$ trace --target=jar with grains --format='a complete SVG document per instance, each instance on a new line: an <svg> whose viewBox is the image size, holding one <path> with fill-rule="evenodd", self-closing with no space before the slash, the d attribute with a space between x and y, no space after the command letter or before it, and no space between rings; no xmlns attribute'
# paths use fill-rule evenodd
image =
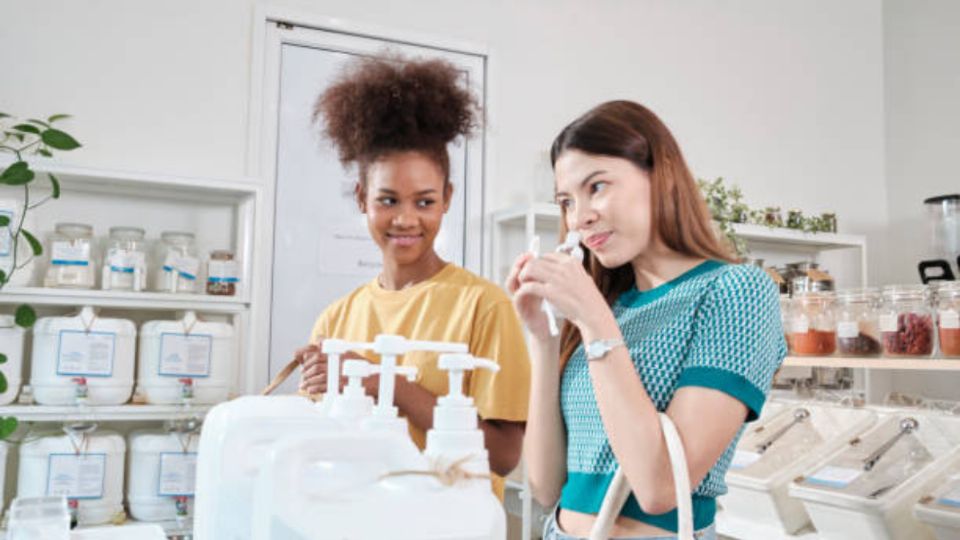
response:
<svg viewBox="0 0 960 540"><path fill-rule="evenodd" d="M841 291L836 294L837 300L834 312L837 322L837 354L844 356L878 356L881 352L879 324L877 307L879 299L879 290L867 288Z"/></svg>
<svg viewBox="0 0 960 540"><path fill-rule="evenodd" d="M892 356L929 356L933 353L934 329L932 311L929 304L929 289L923 285L894 285L883 288L881 307L879 311L879 323L884 354Z"/></svg>
<svg viewBox="0 0 960 540"><path fill-rule="evenodd" d="M228 250L215 250L210 253L208 264L206 292L211 295L232 296L236 294L236 289L238 281L238 268L232 252Z"/></svg>
<svg viewBox="0 0 960 540"><path fill-rule="evenodd" d="M941 355L947 357L956 358L960 357L960 282L944 282L939 285L937 299L937 322Z"/></svg>
<svg viewBox="0 0 960 540"><path fill-rule="evenodd" d="M44 279L44 287L89 289L95 286L96 267L93 240L93 227L87 224L75 223L56 223L54 232L50 237L50 263Z"/></svg>
<svg viewBox="0 0 960 540"><path fill-rule="evenodd" d="M789 346L793 354L803 356L823 356L832 355L836 349L836 323L833 313L833 306L835 298L833 292L804 292L794 296L791 309L788 339Z"/></svg>
<svg viewBox="0 0 960 540"><path fill-rule="evenodd" d="M147 272L145 232L142 228L132 227L111 227L103 266L102 289L109 290L142 291L146 289L146 276Z"/></svg>
<svg viewBox="0 0 960 540"><path fill-rule="evenodd" d="M161 242L158 247L158 269L155 273L157 290L165 292L182 293L196 293L197 277L199 273L200 264L193 234L188 232L165 231L161 235Z"/></svg>

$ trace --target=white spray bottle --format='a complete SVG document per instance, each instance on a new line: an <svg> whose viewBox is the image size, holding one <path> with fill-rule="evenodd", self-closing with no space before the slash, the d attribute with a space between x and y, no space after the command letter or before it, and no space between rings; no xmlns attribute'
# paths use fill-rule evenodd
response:
<svg viewBox="0 0 960 540"><path fill-rule="evenodd" d="M569 231L566 236L565 241L555 249L556 252L565 253L576 258L582 262L585 254L580 246L581 237L579 233L575 231ZM550 334L556 337L560 332L557 320L563 316L555 307L546 300L544 300L541 307L542 311L547 315ZM530 250L536 258L539 256L539 247L540 243L539 236L534 236L531 242Z"/></svg>

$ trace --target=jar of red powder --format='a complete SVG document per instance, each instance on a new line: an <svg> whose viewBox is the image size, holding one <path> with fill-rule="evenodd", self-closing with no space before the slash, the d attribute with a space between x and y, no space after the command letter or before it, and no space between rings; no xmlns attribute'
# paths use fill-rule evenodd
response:
<svg viewBox="0 0 960 540"><path fill-rule="evenodd" d="M937 322L941 355L945 357L960 358L960 282L944 282L939 285L937 307Z"/></svg>
<svg viewBox="0 0 960 540"><path fill-rule="evenodd" d="M929 302L929 289L923 285L896 285L883 288L883 298L880 310L879 319L883 349L884 354L891 356L929 356L933 353L934 335L933 315Z"/></svg>
<svg viewBox="0 0 960 540"><path fill-rule="evenodd" d="M833 312L833 306L835 298L833 292L804 292L795 295L789 318L788 340L791 351L794 355L805 356L824 356L831 355L835 352L837 343L836 324Z"/></svg>
<svg viewBox="0 0 960 540"><path fill-rule="evenodd" d="M837 322L837 354L842 356L857 357L879 356L881 352L880 334L877 309L879 298L879 290L866 288L841 291L837 292L835 315Z"/></svg>

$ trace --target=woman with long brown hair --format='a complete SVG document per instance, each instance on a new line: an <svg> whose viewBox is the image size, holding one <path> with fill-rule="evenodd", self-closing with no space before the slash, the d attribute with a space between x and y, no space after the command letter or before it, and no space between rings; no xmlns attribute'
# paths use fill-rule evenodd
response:
<svg viewBox="0 0 960 540"><path fill-rule="evenodd" d="M551 149L563 236L569 229L580 233L588 255L583 262L562 253L519 256L506 283L519 314L531 333L532 384L524 453L533 494L544 507L558 506L547 526L545 538L576 538L588 536L618 465L632 491L609 533L616 538L673 538L678 528L673 474L658 414L665 411L677 428L685 451L692 490L694 527L698 538L714 538L715 498L725 492L724 476L745 422L755 419L763 406L773 374L787 353L779 316L778 289L761 269L736 263L714 233L707 209L673 136L659 118L647 108L629 101L611 101L595 107L562 130ZM545 299L567 317L559 341L551 338L542 305Z"/></svg>

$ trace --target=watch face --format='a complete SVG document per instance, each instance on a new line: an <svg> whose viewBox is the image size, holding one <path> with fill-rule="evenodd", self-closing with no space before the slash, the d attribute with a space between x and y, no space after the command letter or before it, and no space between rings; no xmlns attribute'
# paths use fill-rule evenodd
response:
<svg viewBox="0 0 960 540"><path fill-rule="evenodd" d="M600 356L605 352L605 348L604 344L600 342L595 341L588 344L586 351L588 358L594 358Z"/></svg>

